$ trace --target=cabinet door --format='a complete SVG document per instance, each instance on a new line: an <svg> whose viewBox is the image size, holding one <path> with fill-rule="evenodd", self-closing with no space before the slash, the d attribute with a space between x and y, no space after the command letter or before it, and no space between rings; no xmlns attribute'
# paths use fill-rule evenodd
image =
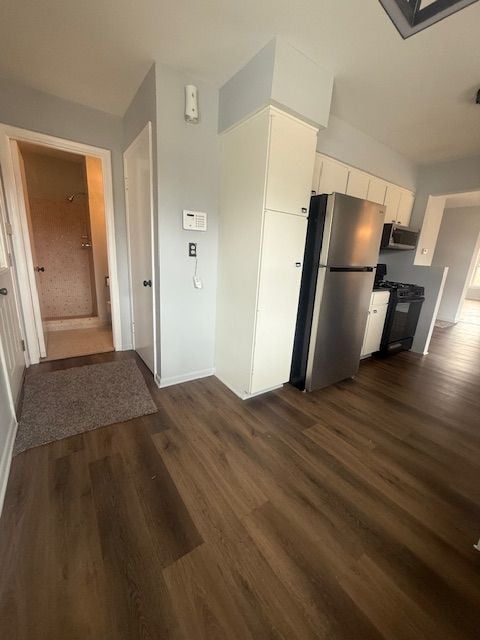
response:
<svg viewBox="0 0 480 640"><path fill-rule="evenodd" d="M379 178L371 177L370 180L367 195L367 199L372 202L383 205L385 202L387 183Z"/></svg>
<svg viewBox="0 0 480 640"><path fill-rule="evenodd" d="M289 380L298 304L307 222L305 217L268 211L264 215L263 235L253 361L250 393L256 393L280 385Z"/></svg>
<svg viewBox="0 0 480 640"><path fill-rule="evenodd" d="M386 205L385 222L397 222L397 217L398 211L401 195L401 189L393 185L387 185L386 191L385 200L384 204Z"/></svg>
<svg viewBox="0 0 480 640"><path fill-rule="evenodd" d="M414 200L414 194L409 191L403 190L402 189L400 201L397 214L397 223L404 226L408 226L410 222Z"/></svg>
<svg viewBox="0 0 480 640"><path fill-rule="evenodd" d="M312 180L312 187L311 189L312 195L316 195L319 191L318 192L323 159L320 154L316 153L315 158L314 168Z"/></svg>
<svg viewBox="0 0 480 640"><path fill-rule="evenodd" d="M339 163L334 160L323 158L322 167L319 185L318 194L335 192L345 194L346 192L349 172L348 167Z"/></svg>
<svg viewBox="0 0 480 640"><path fill-rule="evenodd" d="M317 133L315 129L291 117L274 112L271 117L271 125L265 207L266 209L307 216L311 193L312 176L314 167Z"/></svg>
<svg viewBox="0 0 480 640"><path fill-rule="evenodd" d="M351 169L349 172L346 193L348 195L363 199L366 199L370 180L370 176L367 174L355 169Z"/></svg>
<svg viewBox="0 0 480 640"><path fill-rule="evenodd" d="M380 347L381 339L385 322L388 305L384 304L382 305L374 305L370 307L365 338L362 350L362 356L378 351Z"/></svg>

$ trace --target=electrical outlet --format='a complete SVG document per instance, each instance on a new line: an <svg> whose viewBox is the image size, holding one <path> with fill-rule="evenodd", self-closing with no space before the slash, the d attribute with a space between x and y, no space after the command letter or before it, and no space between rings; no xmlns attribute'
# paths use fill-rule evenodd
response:
<svg viewBox="0 0 480 640"><path fill-rule="evenodd" d="M191 242L189 243L188 244L188 253L189 257L197 257L197 244L192 242Z"/></svg>

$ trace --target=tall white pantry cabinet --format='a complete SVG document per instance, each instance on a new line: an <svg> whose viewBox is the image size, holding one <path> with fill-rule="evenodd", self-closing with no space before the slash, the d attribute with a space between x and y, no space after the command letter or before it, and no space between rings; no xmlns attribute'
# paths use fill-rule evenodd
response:
<svg viewBox="0 0 480 640"><path fill-rule="evenodd" d="M266 108L222 134L222 188L220 214L216 341L216 375L242 399L279 386L289 380L301 277L311 186L317 139L317 129L274 107Z"/></svg>

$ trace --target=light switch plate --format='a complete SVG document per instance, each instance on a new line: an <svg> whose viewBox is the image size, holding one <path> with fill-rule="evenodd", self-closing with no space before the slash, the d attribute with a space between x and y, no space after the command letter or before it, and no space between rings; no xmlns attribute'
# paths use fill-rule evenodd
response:
<svg viewBox="0 0 480 640"><path fill-rule="evenodd" d="M183 229L187 230L198 231L207 231L207 213L203 212L188 210L183 210Z"/></svg>

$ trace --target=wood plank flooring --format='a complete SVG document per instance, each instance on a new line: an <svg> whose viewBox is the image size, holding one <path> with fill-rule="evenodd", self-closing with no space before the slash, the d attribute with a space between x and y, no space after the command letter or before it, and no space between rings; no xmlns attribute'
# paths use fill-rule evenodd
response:
<svg viewBox="0 0 480 640"><path fill-rule="evenodd" d="M464 323L435 331L428 358L406 352L385 360L363 362L357 378L308 395L289 387L242 403L214 377L159 390L153 384L139 361L160 413L114 425L24 452L14 460L0 527L0 637L11 640L314 640L471 640L480 638L480 554L472 548L480 534L480 326ZM112 353L41 364L37 371L133 357L133 353Z"/></svg>

